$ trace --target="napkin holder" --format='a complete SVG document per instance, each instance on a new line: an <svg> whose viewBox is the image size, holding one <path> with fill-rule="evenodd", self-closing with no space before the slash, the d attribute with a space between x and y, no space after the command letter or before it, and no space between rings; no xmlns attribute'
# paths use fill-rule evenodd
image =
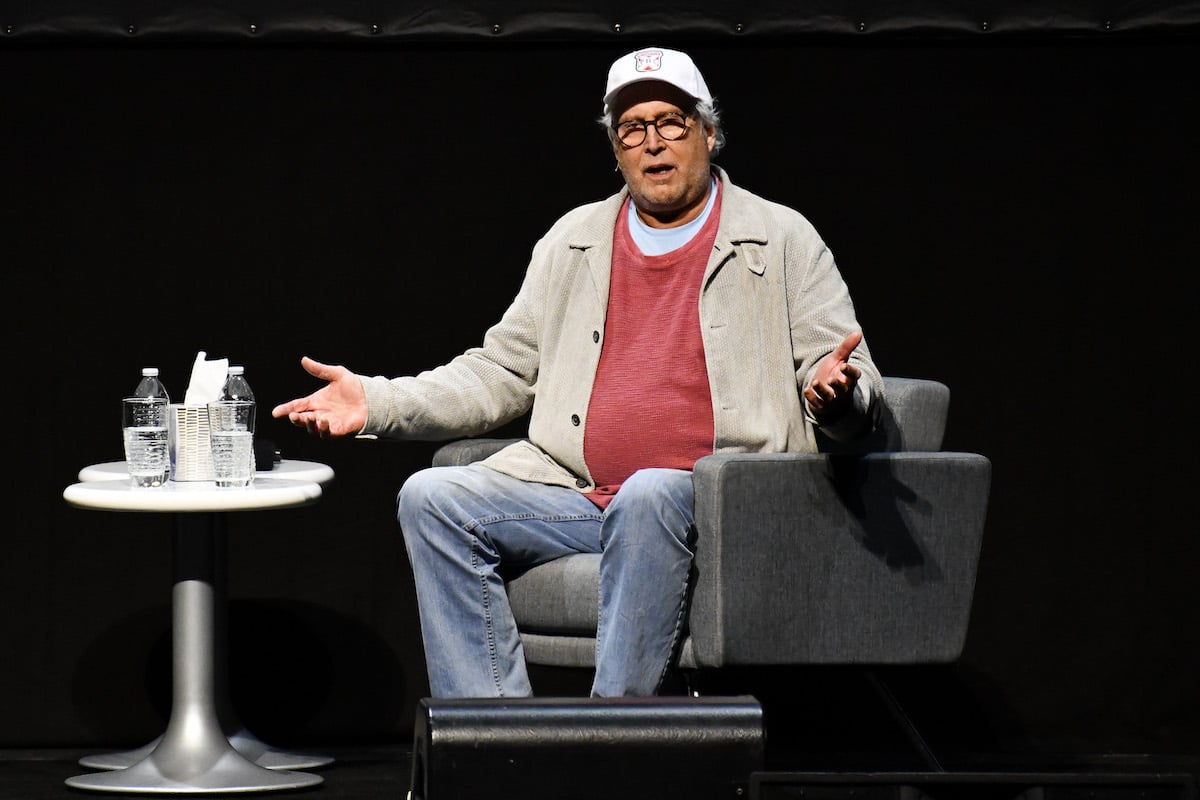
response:
<svg viewBox="0 0 1200 800"><path fill-rule="evenodd" d="M207 405L170 404L168 416L168 435L170 466L170 479L174 481L213 481L215 477L212 456Z"/></svg>

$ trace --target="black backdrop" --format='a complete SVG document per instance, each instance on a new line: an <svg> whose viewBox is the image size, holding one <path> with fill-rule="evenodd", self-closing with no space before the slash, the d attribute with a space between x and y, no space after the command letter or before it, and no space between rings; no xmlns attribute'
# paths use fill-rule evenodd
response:
<svg viewBox="0 0 1200 800"><path fill-rule="evenodd" d="M1197 46L1187 5L1153 9L1118 32L1078 14L1025 13L1024 34L995 35L957 20L913 26L909 36L855 36L854 18L774 16L776 35L711 34L693 19L676 42L648 22L645 36L562 32L486 39L486 30L406 37L393 20L373 40L348 33L252 36L175 18L121 32L138 9L90 24L51 3L44 19L15 3L0 9L0 257L6 269L6 412L10 459L0 613L0 746L134 746L162 731L169 681L170 525L158 516L73 510L60 495L83 465L120 458L115 406L146 364L159 365L170 390L181 395L197 350L242 363L264 407L316 388L296 363L303 353L368 373L403 374L434 365L476 342L513 296L532 243L562 211L618 188L607 146L595 122L608 63L642 44L687 45L725 111L729 145L718 161L743 185L806 212L831 245L853 293L876 359L887 374L938 378L954 393L946 448L982 452L995 462L992 503L967 648L960 664L896 675L902 698L942 752L1021 755L1195 753L1200 745L1200 704L1191 413L1194 347ZM288 457L329 462L338 476L316 507L235 516L228 537L234 688L243 719L261 735L298 743L392 739L410 734L413 704L426 690L412 591L392 509L403 477L427 463L434 445L316 441L275 422L261 426Z"/></svg>

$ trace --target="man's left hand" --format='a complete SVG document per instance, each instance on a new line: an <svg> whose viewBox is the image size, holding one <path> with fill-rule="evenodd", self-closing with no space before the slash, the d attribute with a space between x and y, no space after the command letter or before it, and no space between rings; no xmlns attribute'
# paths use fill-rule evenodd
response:
<svg viewBox="0 0 1200 800"><path fill-rule="evenodd" d="M849 363L850 356L862 340L863 336L860 331L847 336L839 346L821 361L811 382L802 392L814 416L821 418L835 418L844 413L852 402L853 392L862 373L858 368Z"/></svg>

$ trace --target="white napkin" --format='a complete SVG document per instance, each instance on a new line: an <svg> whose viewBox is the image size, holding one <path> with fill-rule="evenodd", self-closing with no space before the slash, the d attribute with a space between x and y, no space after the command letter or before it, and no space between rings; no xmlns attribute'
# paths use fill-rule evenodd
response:
<svg viewBox="0 0 1200 800"><path fill-rule="evenodd" d="M229 362L227 358L207 360L205 351L199 351L193 366L190 379L185 396L184 404L190 406L197 405L202 406L217 399L227 376Z"/></svg>

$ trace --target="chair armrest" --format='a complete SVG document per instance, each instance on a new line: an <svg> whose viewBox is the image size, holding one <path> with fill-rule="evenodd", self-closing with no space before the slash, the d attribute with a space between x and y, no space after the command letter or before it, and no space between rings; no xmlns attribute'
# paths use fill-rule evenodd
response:
<svg viewBox="0 0 1200 800"><path fill-rule="evenodd" d="M804 454L721 454L700 458L695 467L697 537L694 586L689 619L694 661L700 666L795 664L847 664L945 663L961 654L971 606L990 486L991 464L985 456L968 453L906 451L858 455Z"/></svg>
<svg viewBox="0 0 1200 800"><path fill-rule="evenodd" d="M453 441L440 447L434 454L432 460L432 466L461 466L482 460L507 446L521 440L518 438L471 438Z"/></svg>

